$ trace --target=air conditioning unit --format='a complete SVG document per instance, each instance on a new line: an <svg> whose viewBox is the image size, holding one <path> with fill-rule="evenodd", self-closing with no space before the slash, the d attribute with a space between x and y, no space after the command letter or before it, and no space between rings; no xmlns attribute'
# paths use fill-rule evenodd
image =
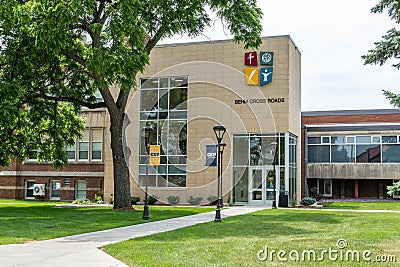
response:
<svg viewBox="0 0 400 267"><path fill-rule="evenodd" d="M45 184L34 184L33 189L33 195L36 196L45 196Z"/></svg>

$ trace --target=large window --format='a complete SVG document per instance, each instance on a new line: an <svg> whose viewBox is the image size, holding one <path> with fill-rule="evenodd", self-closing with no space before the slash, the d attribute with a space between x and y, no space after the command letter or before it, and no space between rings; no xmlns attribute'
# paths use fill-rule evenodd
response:
<svg viewBox="0 0 400 267"><path fill-rule="evenodd" d="M400 137L397 135L370 135L348 136L316 136L308 137L308 162L311 163L400 163Z"/></svg>
<svg viewBox="0 0 400 267"><path fill-rule="evenodd" d="M142 129L146 126L151 126L153 130L149 141L151 145L160 145L160 166L149 167L149 175L147 183L149 186L162 187L186 187L187 133L187 108L188 80L188 76L180 76L176 77L162 77L141 79L140 84L141 97L140 110L140 127L142 139L140 144L139 167L139 185L146 185L146 175L145 177L147 155L143 140L143 134Z"/></svg>

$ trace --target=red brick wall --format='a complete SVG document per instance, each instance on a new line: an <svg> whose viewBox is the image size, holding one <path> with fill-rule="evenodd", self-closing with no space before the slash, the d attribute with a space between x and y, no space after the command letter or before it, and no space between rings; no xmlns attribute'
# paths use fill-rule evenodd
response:
<svg viewBox="0 0 400 267"><path fill-rule="evenodd" d="M376 122L400 122L400 114L364 114L362 115L346 115L324 116L302 116L302 124L311 124L332 123L353 123Z"/></svg>

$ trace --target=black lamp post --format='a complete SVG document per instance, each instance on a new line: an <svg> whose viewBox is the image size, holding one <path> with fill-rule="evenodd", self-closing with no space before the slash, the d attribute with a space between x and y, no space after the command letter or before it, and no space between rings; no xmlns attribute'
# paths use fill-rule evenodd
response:
<svg viewBox="0 0 400 267"><path fill-rule="evenodd" d="M150 126L145 126L143 129L145 140L144 139L147 156L146 159L146 176L145 195L145 202L142 219L145 220L149 220L150 218L148 206L148 177L149 159L150 155L149 154L149 150L150 146L149 142L150 136L153 131L153 128Z"/></svg>
<svg viewBox="0 0 400 267"><path fill-rule="evenodd" d="M218 182L218 190L217 188L218 200L216 209L216 213L214 221L217 222L221 222L222 220L220 211L223 206L222 193L222 161L223 151L226 145L226 144L221 142L226 131L225 127L221 125L217 125L213 127L213 130L217 139L217 145L218 151L217 156L217 160Z"/></svg>
<svg viewBox="0 0 400 267"><path fill-rule="evenodd" d="M269 145L271 145L271 153L273 157L273 195L273 201L272 208L275 209L277 208L276 201L276 185L277 181L276 176L276 167L278 155L278 142L273 142Z"/></svg>

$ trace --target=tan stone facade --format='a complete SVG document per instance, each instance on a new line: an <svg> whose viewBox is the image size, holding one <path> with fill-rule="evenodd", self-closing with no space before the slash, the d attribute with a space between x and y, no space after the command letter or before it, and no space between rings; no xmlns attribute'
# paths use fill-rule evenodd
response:
<svg viewBox="0 0 400 267"><path fill-rule="evenodd" d="M233 145L232 139L235 134L262 133L262 134L287 133L297 137L297 142L300 143L301 78L301 54L289 36L263 37L263 44L256 52L265 51L274 53L272 82L263 86L247 85L244 73L244 59L245 51L242 44L234 44L230 40L158 46L152 50L150 64L142 75L137 79L140 85L140 78L187 76L189 80L187 100L187 146L186 187L161 187L149 186L149 192L159 197L165 203L167 197L173 195L180 195L182 204L191 196L202 196L204 202L208 196L216 195L216 188L217 168L205 166L205 146L216 143L215 136L212 129L215 124L223 124L227 130L223 140L227 145L224 151L223 162L223 193L225 201L231 200L233 159L232 158ZM143 188L138 187L139 167L138 160L139 150L142 140L140 140L140 88L133 95L127 112L131 122L127 129L127 141L132 153L129 163L132 175L131 184L131 192L133 196L143 196ZM113 189L111 151L108 145L105 151L104 161L105 167L105 198L111 196ZM296 196L300 196L300 179L297 183ZM297 151L297 158L300 159L300 147ZM107 134L105 143L109 143L110 138ZM298 167L298 177L300 177L300 167ZM257 68L264 67L258 64Z"/></svg>

